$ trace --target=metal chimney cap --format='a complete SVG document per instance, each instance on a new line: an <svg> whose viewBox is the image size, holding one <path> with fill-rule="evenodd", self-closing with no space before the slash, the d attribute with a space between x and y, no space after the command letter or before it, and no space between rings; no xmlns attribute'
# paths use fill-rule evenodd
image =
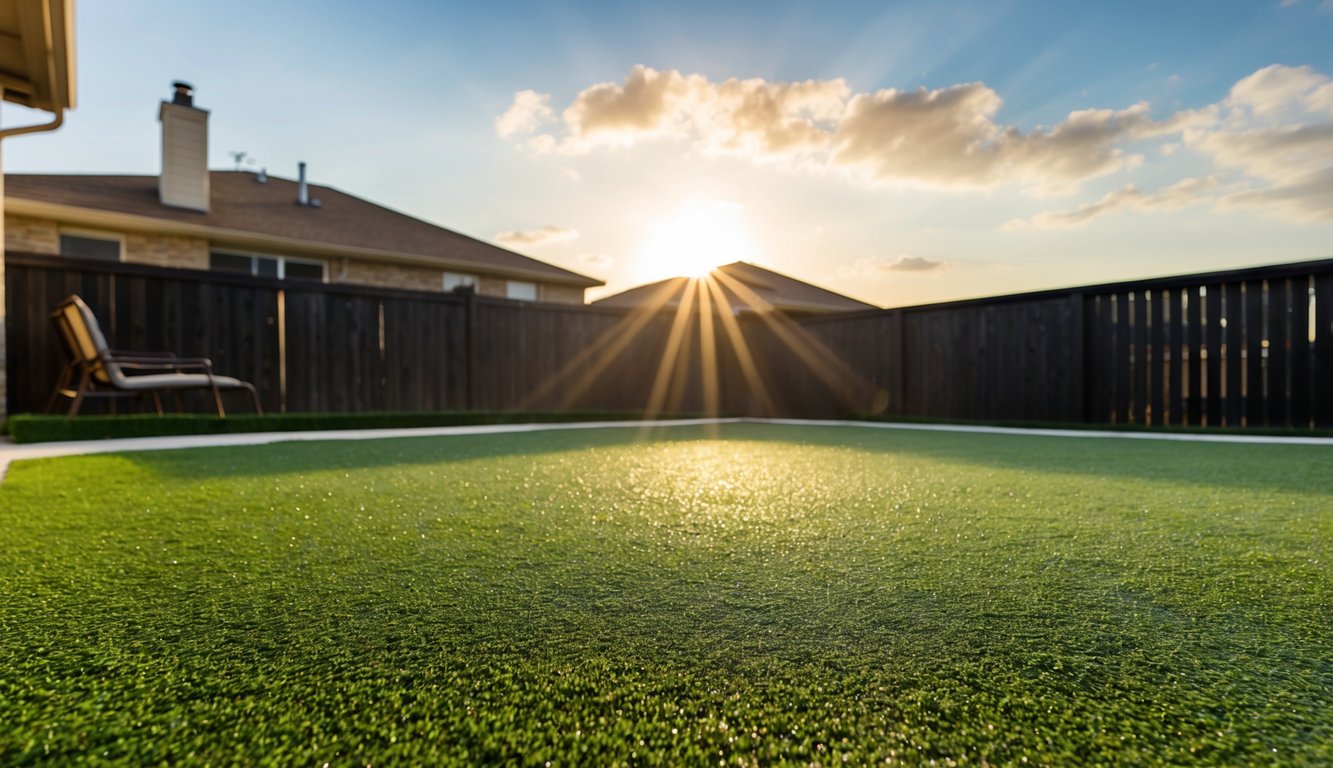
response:
<svg viewBox="0 0 1333 768"><path fill-rule="evenodd" d="M172 85L174 92L172 103L184 106L193 106L193 97L194 87L189 83L182 81L173 81Z"/></svg>

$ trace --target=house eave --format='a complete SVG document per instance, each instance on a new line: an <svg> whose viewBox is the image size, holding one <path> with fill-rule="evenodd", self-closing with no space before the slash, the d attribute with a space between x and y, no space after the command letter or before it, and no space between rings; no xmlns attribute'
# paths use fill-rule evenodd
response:
<svg viewBox="0 0 1333 768"><path fill-rule="evenodd" d="M23 52L21 56L5 58L20 61L0 70L0 86L3 90L4 100L58 114L76 105L74 24L72 0L16 0L13 10L16 28L0 30L6 45L12 45Z"/></svg>
<svg viewBox="0 0 1333 768"><path fill-rule="evenodd" d="M508 267L496 267L478 262L313 241L192 223L14 197L5 197L5 211L10 214L53 219L63 223L205 238L221 247L241 247L328 258L354 258L387 263L424 266L584 288L601 286L605 282L581 276L553 275L535 270L525 270Z"/></svg>

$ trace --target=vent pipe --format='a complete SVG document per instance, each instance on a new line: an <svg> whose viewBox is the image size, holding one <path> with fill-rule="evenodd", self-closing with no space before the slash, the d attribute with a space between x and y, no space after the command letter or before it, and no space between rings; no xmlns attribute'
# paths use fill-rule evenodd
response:
<svg viewBox="0 0 1333 768"><path fill-rule="evenodd" d="M171 103L176 105L188 107L193 107L193 86L187 82L179 81L173 81L172 86L174 91Z"/></svg>
<svg viewBox="0 0 1333 768"><path fill-rule="evenodd" d="M298 163L298 196L297 201L301 206L309 205L309 199L306 172L306 163L303 161Z"/></svg>

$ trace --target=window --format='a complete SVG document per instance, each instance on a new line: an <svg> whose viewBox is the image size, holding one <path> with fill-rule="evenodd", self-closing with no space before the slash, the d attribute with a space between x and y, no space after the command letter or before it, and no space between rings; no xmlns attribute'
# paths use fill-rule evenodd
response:
<svg viewBox="0 0 1333 768"><path fill-rule="evenodd" d="M72 232L61 232L59 238L59 251L61 255L104 261L121 261L123 240L120 236L111 234Z"/></svg>
<svg viewBox="0 0 1333 768"><path fill-rule="evenodd" d="M287 259L283 263L283 275L285 279L300 279L318 281L324 281L324 266L322 262L302 261Z"/></svg>
<svg viewBox="0 0 1333 768"><path fill-rule="evenodd" d="M537 301L537 286L535 283L522 281L511 281L507 282L506 296L510 299L529 301Z"/></svg>
<svg viewBox="0 0 1333 768"><path fill-rule="evenodd" d="M282 279L323 281L325 277L325 262L316 260L299 259L287 257L223 252L215 251L210 253L210 268L215 271L227 272Z"/></svg>
<svg viewBox="0 0 1333 768"><path fill-rule="evenodd" d="M478 276L471 274L445 272L443 278L443 290L447 292L451 292L463 287L470 287L475 291L478 285Z"/></svg>

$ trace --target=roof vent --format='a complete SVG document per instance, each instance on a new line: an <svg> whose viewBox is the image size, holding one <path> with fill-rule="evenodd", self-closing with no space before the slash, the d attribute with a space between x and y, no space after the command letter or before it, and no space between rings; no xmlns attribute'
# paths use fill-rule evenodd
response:
<svg viewBox="0 0 1333 768"><path fill-rule="evenodd" d="M309 205L310 202L309 197L306 170L306 163L302 161L298 163L298 190L297 203L304 206Z"/></svg>
<svg viewBox="0 0 1333 768"><path fill-rule="evenodd" d="M194 89L192 85L183 81L174 81L172 85L174 89L174 93L171 103L182 106L193 107L193 95Z"/></svg>
<svg viewBox="0 0 1333 768"><path fill-rule="evenodd" d="M267 183L268 179L266 168L261 168L259 172L256 175L256 181L259 183Z"/></svg>

